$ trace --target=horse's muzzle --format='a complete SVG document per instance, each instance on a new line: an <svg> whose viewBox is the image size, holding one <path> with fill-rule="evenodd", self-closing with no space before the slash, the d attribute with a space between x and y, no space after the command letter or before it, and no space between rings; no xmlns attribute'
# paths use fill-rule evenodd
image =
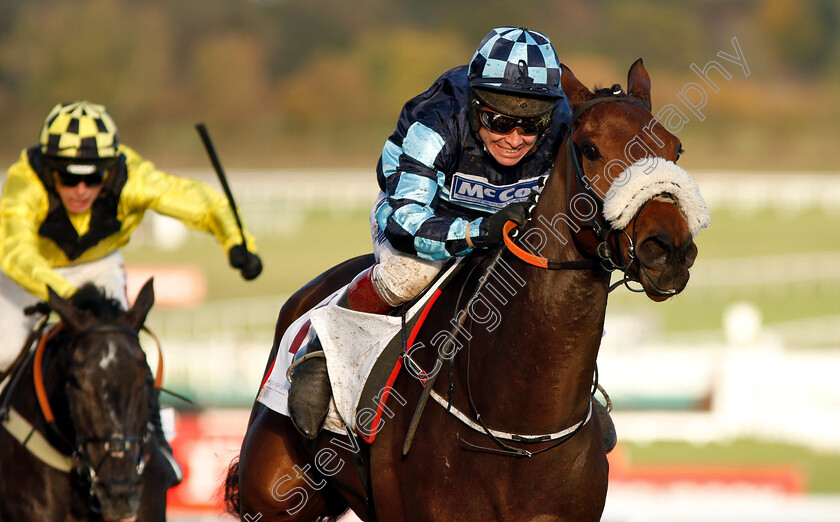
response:
<svg viewBox="0 0 840 522"><path fill-rule="evenodd" d="M96 494L101 506L102 515L105 520L124 522L128 521L131 522L136 520L140 505L140 501L142 490L142 484L127 482L128 483L110 484L104 488L95 487Z"/></svg>
<svg viewBox="0 0 840 522"><path fill-rule="evenodd" d="M676 244L670 235L655 235L645 239L637 246L636 253L640 265L638 277L647 295L654 301L663 301L681 292L686 286L690 277L689 270L696 258L698 249L690 236Z"/></svg>

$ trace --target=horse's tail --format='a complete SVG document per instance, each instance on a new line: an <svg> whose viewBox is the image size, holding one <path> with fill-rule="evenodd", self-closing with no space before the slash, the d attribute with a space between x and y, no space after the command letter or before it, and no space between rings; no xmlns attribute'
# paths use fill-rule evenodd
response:
<svg viewBox="0 0 840 522"><path fill-rule="evenodd" d="M223 497L225 511L233 515L239 516L241 502L239 484L239 456L237 455L231 462L228 468L226 476L223 483L224 493Z"/></svg>

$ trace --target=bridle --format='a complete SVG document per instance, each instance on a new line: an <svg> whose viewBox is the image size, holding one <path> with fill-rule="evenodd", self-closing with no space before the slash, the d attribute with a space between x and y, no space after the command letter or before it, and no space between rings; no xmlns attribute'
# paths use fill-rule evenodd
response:
<svg viewBox="0 0 840 522"><path fill-rule="evenodd" d="M603 202L586 182L584 173L579 160L579 151L573 140L576 120L591 106L605 101L626 102L640 104L650 110L650 105L642 100L626 96L609 96L595 98L580 105L573 114L565 150L567 163L566 184L566 208L570 208L573 180L577 187L575 194L585 193L597 204L590 216L580 218L581 226L591 229L599 242L595 252L598 259L559 260L541 257L526 251L513 241L519 231L514 222L508 221L503 228L505 245L517 257L529 264L548 270L602 270L606 271L621 270L624 274L624 279L610 286L608 292L622 284L639 280L630 274L630 268L637 259L635 255L636 233L636 221L629 234L624 229L617 229L605 221L602 214ZM526 435L490 429L484 422L473 401L467 376L467 396L475 422L452 405L452 362L450 358L450 387L448 400L435 394L430 383L425 384L424 395L431 395L437 402L469 427L488 436L499 448L491 448L470 443L460 436L461 443L471 450L515 457L528 457L551 450L574 437L589 420L592 414L592 404L596 390L600 389L596 366L587 412L581 421L563 430L548 434ZM527 450L506 444L502 439L525 443L546 442L546 446L536 450ZM616 233L623 234L629 243L624 253L614 248L612 240ZM528 209L530 215L539 199L539 194L533 194L531 200L534 204ZM492 261L482 280L487 281L496 261ZM647 207L649 200L640 209L639 214ZM637 290L627 287L634 292L641 292L645 290ZM539 181L542 188L544 178ZM479 294L476 289L473 298ZM410 444L408 436L405 443ZM418 416L416 412L413 424ZM494 258L498 259L499 251Z"/></svg>
<svg viewBox="0 0 840 522"><path fill-rule="evenodd" d="M51 430L70 450L71 458L74 464L73 470L76 475L87 483L91 500L96 498L94 486L102 481L98 473L108 459L130 459L134 469L132 484L140 483L147 459L144 450L152 439L148 421L139 433L128 435L118 431L107 437L76 437L74 442L69 441L66 436L58 427L43 384L43 357L47 342L61 329L61 322L56 327L47 332L42 338L37 349L33 366L33 378L37 397L41 411ZM78 332L68 349L75 345L82 338L91 334L113 333L125 335L136 341L139 350L139 332L126 326L118 325L99 325ZM88 450L93 445L102 445L103 455L98 461L94 462ZM149 384L159 389L162 378L162 357L159 356L156 378ZM70 418L78 434L77 421L70 412ZM160 343L158 349L160 354Z"/></svg>
<svg viewBox="0 0 840 522"><path fill-rule="evenodd" d="M598 242L595 252L596 259L588 259L565 261L546 258L528 252L513 241L519 234L516 223L509 221L505 224L503 236L506 246L520 259L531 265L550 270L592 270L601 269L608 272L619 270L624 273L624 278L609 287L609 292L624 283L630 291L643 292L628 286L629 282L639 279L629 271L637 260L635 251L636 239L636 222L634 221L631 234L623 229L616 229L603 218L603 201L594 191L587 181L579 158L580 152L574 141L574 133L577 121L584 112L594 105L604 102L624 102L642 105L650 111L650 104L638 98L627 96L601 96L587 101L577 107L572 116L565 147L566 165L566 209L570 208L574 197L582 193L597 206L589 216L579 216L581 226L592 231ZM528 209L532 212L540 196L536 193L532 198L534 205ZM627 249L621 250L621 235L627 239ZM644 204L639 212L640 215L651 201ZM545 178L540 178L540 189L544 186ZM576 190L572 190L573 182Z"/></svg>

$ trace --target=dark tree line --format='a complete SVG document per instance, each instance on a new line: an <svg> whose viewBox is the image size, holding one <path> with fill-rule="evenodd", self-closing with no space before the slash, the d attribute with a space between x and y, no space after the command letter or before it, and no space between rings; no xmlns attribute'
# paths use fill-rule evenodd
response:
<svg viewBox="0 0 840 522"><path fill-rule="evenodd" d="M44 116L55 103L81 98L106 104L117 119L123 139L161 163L177 166L205 166L192 124L206 121L228 163L244 166L372 165L403 101L426 88L444 70L468 61L479 39L492 27L509 23L542 31L551 37L563 62L585 74L586 83L619 81L631 62L642 55L655 80L654 95L663 99L690 78L689 64L711 59L737 35L755 73L750 79L755 93L762 82L784 86L799 83L830 89L840 81L840 38L838 34L838 4L830 0L755 0L736 2L709 0L681 3L659 0L536 0L520 3L497 0L426 0L422 2L407 0L187 0L0 0L0 149L7 164L12 162L20 148L34 142ZM730 118L739 117L734 86L716 109ZM711 120L697 135L715 135L717 123ZM748 107L741 117L748 122L753 115Z"/></svg>

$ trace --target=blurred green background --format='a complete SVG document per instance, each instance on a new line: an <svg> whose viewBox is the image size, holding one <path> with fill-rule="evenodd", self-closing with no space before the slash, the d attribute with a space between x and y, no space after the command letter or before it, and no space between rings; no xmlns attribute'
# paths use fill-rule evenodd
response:
<svg viewBox="0 0 840 522"><path fill-rule="evenodd" d="M43 119L54 104L82 98L106 105L117 121L123 141L166 168L203 166L207 164L192 124L206 121L228 167L374 166L386 137L392 132L400 106L449 68L468 62L478 43L490 28L502 25L527 26L550 36L561 58L586 85L625 83L628 66L642 56L652 78L654 108L677 102L677 95L687 83L699 81L688 67L717 60L733 75L729 82L716 76L720 92L709 92L702 122L695 117L679 132L688 152L681 162L686 168L832 170L838 165L831 152L840 138L840 106L835 95L840 85L840 4L833 0L707 0L688 2L657 0L535 0L522 3L497 0L355 0L76 0L1 0L0 5L0 153L10 164L22 147L36 142ZM736 37L751 74L717 56L722 51L734 56L732 39Z"/></svg>

